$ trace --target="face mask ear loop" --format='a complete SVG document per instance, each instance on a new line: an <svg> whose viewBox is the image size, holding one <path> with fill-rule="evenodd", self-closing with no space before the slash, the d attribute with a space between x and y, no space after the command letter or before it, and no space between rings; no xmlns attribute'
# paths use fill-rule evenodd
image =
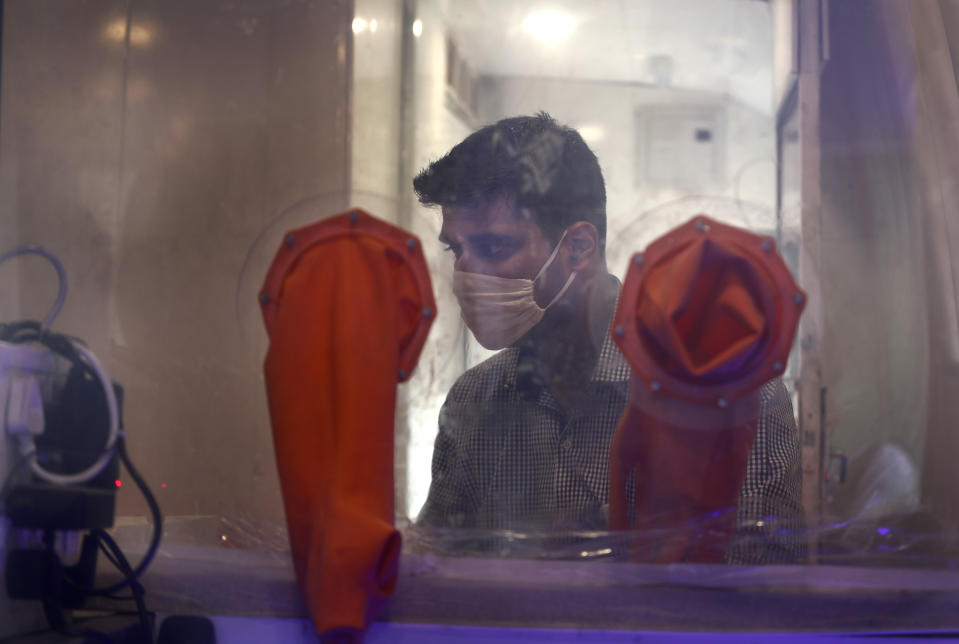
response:
<svg viewBox="0 0 959 644"><path fill-rule="evenodd" d="M550 266L558 253L568 231L564 232L551 254L533 280L534 284ZM552 300L541 310L545 311L555 303L567 290L576 276L576 271L573 271L562 288Z"/></svg>
<svg viewBox="0 0 959 644"><path fill-rule="evenodd" d="M577 274L576 270L570 274L568 279L563 287L555 297L551 300L547 306L543 309L544 311L554 304L567 290L573 281Z"/></svg>
<svg viewBox="0 0 959 644"><path fill-rule="evenodd" d="M560 249L562 243L568 231L564 231L564 232L551 254L542 267L533 279L534 283L540 278L553 262Z"/></svg>

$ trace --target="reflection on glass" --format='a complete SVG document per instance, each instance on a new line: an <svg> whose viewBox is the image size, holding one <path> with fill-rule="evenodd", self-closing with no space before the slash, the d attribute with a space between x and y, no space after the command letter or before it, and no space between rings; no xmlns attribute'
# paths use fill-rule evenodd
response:
<svg viewBox="0 0 959 644"><path fill-rule="evenodd" d="M141 24L129 24L124 18L110 22L104 29L103 34L107 40L122 44L127 38L127 31L129 28L129 42L131 46L138 47L144 47L150 45L154 39L155 29Z"/></svg>
<svg viewBox="0 0 959 644"><path fill-rule="evenodd" d="M635 284L644 292L656 280L656 292L639 295L641 354L652 354L664 370L634 380L629 394L630 368L609 332L621 285L606 267L606 191L599 161L577 132L542 114L507 119L478 130L418 175L413 184L422 203L442 206L440 241L453 256L453 291L464 321L483 348L499 352L457 378L440 413L439 433L432 459L432 483L418 524L435 527L553 532L634 528L660 532L660 538L634 543L634 559L662 561L722 560L734 523L750 544L733 543L730 561L795 561L803 557L799 442L788 394L779 379L792 333L778 356L760 368L759 347L773 343L786 319L767 318L755 308L770 298L790 301L796 287L781 295L758 289L759 273L744 270L745 257L730 256L719 241L727 229L701 219L690 225L691 246L669 238L662 267L648 253L652 273ZM757 237L734 242L754 245L756 256L772 255L772 242ZM615 335L626 337L631 318L616 325ZM610 469L610 457L625 459L623 468ZM716 393L704 401L696 398L712 386ZM734 383L751 379L754 384L735 390ZM682 393L684 380L692 384L691 395ZM627 499L615 505L611 522L610 499ZM638 395L650 387L653 397Z"/></svg>
<svg viewBox="0 0 959 644"><path fill-rule="evenodd" d="M522 22L523 29L534 38L550 41L563 39L571 34L575 28L576 22L572 16L563 11L532 11Z"/></svg>
<svg viewBox="0 0 959 644"><path fill-rule="evenodd" d="M486 122L546 110L575 128L589 155L599 157L594 180L604 190L596 232L593 275L570 270L567 246L583 244L567 226L588 219L569 196L556 199L572 212L561 227L540 232L535 246L527 237L546 216L493 180L481 188L463 186L494 171L478 159L457 161L464 195L426 195L423 201L444 206L443 211L414 209L414 231L440 237L454 256L443 260L438 246L430 250L440 270L434 272L441 311L459 313L473 330L465 333L465 355L460 364L472 375L508 362L547 392L546 415L538 432L510 430L528 424L538 397L527 393L523 406L496 407L489 399L473 410L458 398L467 377L447 372L428 397L410 396L407 515L446 525L508 529L608 529L608 461L610 442L627 397L629 369L608 336L610 317L631 255L698 212L770 236L777 232L769 8L747 3L684 2L667 7L641 2L616 10L520 9L505 5L478 10L462 5L437 15L448 34L436 43L453 69L467 69L481 81L467 84L464 74L438 72L435 90L430 59L417 59L414 109L434 124L431 136L412 135L415 174ZM551 175L550 156L565 148L562 127L537 137L500 136L493 144L508 146L527 172L524 198L543 197L553 180L571 190L586 182L583 167L569 169L560 180ZM765 475L790 480L783 526L767 519L761 527L792 544L787 560L801 557L798 441L790 398L785 395L782 461ZM588 414L574 400L590 391L590 373L604 369L620 371L618 402L583 402ZM574 318L590 341L553 340L560 348L528 342L564 316ZM449 449L478 480L453 481L460 471L439 448L450 447L450 421L471 426L459 433L477 443ZM460 509L439 521L435 505L444 485L470 488L472 498L450 501ZM506 227L516 216L526 230L471 230L470 215ZM446 116L427 111L438 91L445 93ZM755 500L753 522L779 514ZM519 389L509 375L483 386ZM509 300L510 320L497 313L495 304ZM418 5L421 18L430 18L431 3ZM745 489L757 491L765 484L749 479ZM547 263L554 249L566 264ZM497 456L475 462L484 449ZM515 445L497 441L514 434ZM433 363L428 346L422 363ZM617 365L599 365L602 355ZM431 419L440 418L439 438ZM517 470L512 483L503 471ZM562 49L544 46L563 40Z"/></svg>
<svg viewBox="0 0 959 644"><path fill-rule="evenodd" d="M955 151L956 15L944 2L797 3L829 14L813 18L800 65L793 3L722 0L516 3L510 0L196 3L135 1L66 7L5 2L0 189L2 239L57 249L76 285L57 329L88 341L128 393L125 409L131 449L160 494L175 540L277 551L289 548L261 375L266 342L256 298L263 276L285 233L356 206L422 239L438 310L419 366L397 392L396 514L411 523L405 545L448 553L579 559L629 559L636 548L658 561L672 528L648 519L675 511L677 486L689 482L696 439L654 428L668 413L635 423L656 444L636 453L660 493L637 498L637 480L627 480L629 532L612 532L609 456L623 412L630 411L632 366L618 343L613 318L637 253L700 213L771 240L808 297L793 353L762 387L746 472L731 504L698 508L688 526L698 542L725 533L734 514L736 538L708 552L727 561L812 561L945 568L956 565L958 369ZM423 207L411 186L414 177L486 125L542 111L572 128L595 155L605 194L603 224L586 208L551 229L539 200L555 186L574 191L589 175L578 162L569 179L551 179L570 132L542 124L544 136L499 136L476 149L509 151L523 181L498 195L494 176L475 196ZM7 264L0 278L1 322L41 315L55 288L39 271ZM643 344L676 374L724 367L699 353L708 330L670 321L679 341ZM763 328L751 311L732 308L740 323L726 339L747 348ZM124 477L117 510L125 518L146 513ZM638 393L667 395L672 385L646 376ZM716 396L715 409L734 411L736 400ZM726 283L703 289L708 295L738 290ZM470 167L463 180L484 177Z"/></svg>
<svg viewBox="0 0 959 644"><path fill-rule="evenodd" d="M923 463L921 429L925 412L917 337L922 318L890 309L885 315L908 341L856 333L843 309L849 301L864 312L889 298L876 290L883 281L903 286L920 312L924 307L910 252L882 251L886 261L877 270L866 266L875 234L895 245L894 226L861 228L854 213L867 206L842 196L871 182L856 179L856 168L873 168L875 180L888 168L869 154L871 136L887 136L875 123L857 144L843 143L864 159L836 156L836 171L822 175L840 207L816 224L820 185L809 183L808 157L815 153L817 129L802 131L788 50L796 40L782 29L792 18L766 3L686 1L666 4L640 2L614 8L557 6L552 16L502 3L441 9L421 1L418 15L434 19L440 33L424 35L423 50L434 55L415 58L408 177L413 177L485 124L545 110L578 132L598 159L605 185L606 271L622 281L632 255L698 213L769 237L809 297L803 329L776 382L781 409L762 413L782 419L788 438L775 455L789 492L771 495L789 508L755 510L751 525L756 543L795 540L798 554L809 541L819 561L857 561L855 551L875 553L876 538L914 540L909 530L882 525L852 528L879 508L894 508L915 519L920 534L933 513L918 500ZM604 489L600 483L590 520L565 520L575 501L545 499L575 478L563 473L564 405L556 400L559 429L547 439L525 433L553 478L525 467L526 477L542 482L544 492L535 511L522 504L536 504L507 485L502 492L494 482L511 461L478 464L471 455L482 448L483 422L508 435L523 414L513 408L457 409L460 373L485 373L505 358L488 336L516 334L524 325L503 319L492 332L465 328L483 314L469 290L503 294L506 282L455 276L481 252L489 255L515 253L515 233L486 235L462 228L457 216L481 205L428 198L446 208L411 207L411 226L425 238L441 236L451 252L444 257L440 245L428 248L443 324L423 356L430 376L416 375L409 399L405 508L410 519L433 517L429 491L447 477L440 448L452 441L444 422L464 417L472 442L452 450L476 479L457 483L469 487L474 512L453 512L440 523L519 529L492 549L543 557L529 529L607 528ZM544 308L566 283L555 260L534 280L553 250L576 241L551 230L531 261L494 276L511 280L510 293L520 302L530 294ZM858 129L854 119L842 126L842 108L855 74L834 62L824 78L833 103L827 118L840 141ZM475 514L497 499L524 508L508 521ZM520 221L534 221L531 209L485 202L495 213L512 208ZM546 322L583 283L576 276L563 297L542 315ZM883 374L870 372L879 346L888 346ZM461 527L459 537L443 534L468 550L478 543ZM554 144L547 136L530 155L541 161ZM593 311L586 326L608 330L608 319ZM899 230L913 240L920 229L900 219ZM529 372L546 381L551 371L534 363ZM855 97L863 115L870 112L865 94ZM588 479L589 467L569 465L569 469ZM854 373L838 357L846 356L860 366ZM432 369L435 350L446 370ZM596 339L589 350L600 355L604 345ZM548 46L561 31L563 47ZM896 483L877 474L896 471ZM857 285L869 285L870 303ZM519 352L523 339L503 352ZM865 392L887 391L882 400ZM528 184L540 186L535 170ZM879 38L900 39L892 30ZM556 451L546 459L548 440Z"/></svg>

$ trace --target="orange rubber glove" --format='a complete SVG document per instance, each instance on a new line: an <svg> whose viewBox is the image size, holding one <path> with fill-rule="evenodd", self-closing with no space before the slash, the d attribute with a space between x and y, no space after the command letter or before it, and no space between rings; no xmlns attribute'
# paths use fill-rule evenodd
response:
<svg viewBox="0 0 959 644"><path fill-rule="evenodd" d="M430 281L418 240L404 231L356 210L288 233L270 269L259 297L270 342L264 368L275 448L296 578L318 633L357 642L395 588L401 541L394 524L394 416L396 385L411 375L436 311Z"/></svg>
<svg viewBox="0 0 959 644"><path fill-rule="evenodd" d="M634 560L720 562L734 530L738 500L758 425L760 409L759 387L783 372L805 298L769 239L699 216L652 243L645 252L633 257L613 321L613 336L633 369L629 402L619 422L610 453L610 523L612 530L641 529L661 535L653 545L638 532L632 552ZM626 489L629 474L635 470L635 504L631 521Z"/></svg>

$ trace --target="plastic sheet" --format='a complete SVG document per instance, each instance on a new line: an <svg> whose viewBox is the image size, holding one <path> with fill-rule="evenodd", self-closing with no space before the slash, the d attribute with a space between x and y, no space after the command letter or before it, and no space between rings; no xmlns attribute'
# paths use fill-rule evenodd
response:
<svg viewBox="0 0 959 644"><path fill-rule="evenodd" d="M699 564L648 565L619 562L603 551L627 543L607 533L580 533L570 546L570 534L413 530L405 526L399 585L382 618L416 623L515 624L560 627L671 630L683 629L733 631L748 623L750 630L847 630L866 631L956 627L955 596L959 589L959 572L901 566L890 560L863 561L861 566L820 564L815 566L738 566ZM202 529L175 521L146 582L151 607L165 613L298 617L306 614L296 589L289 551L264 547L237 548L219 540L209 528L227 530L232 522L208 516ZM140 527L129 525L115 530L125 550L136 557L144 544L136 538ZM497 553L475 547L475 542L500 543ZM838 530L827 526L809 533L826 536ZM112 609L116 604L104 599L96 605ZM104 580L112 578L106 566L100 571Z"/></svg>
<svg viewBox="0 0 959 644"><path fill-rule="evenodd" d="M819 564L959 570L959 550L955 536L943 531L929 511L918 510L910 515L890 515L881 520L836 520L793 532L793 522L781 523L774 517L738 525L730 548L753 551L759 560L770 535L789 529L797 538L818 544L815 562ZM599 531L548 531L530 532L445 528L422 528L410 525L404 532L404 551L416 554L431 553L448 557L498 557L541 560L629 561L629 544L637 544L642 557L643 543L653 554L661 541L672 536L669 530L643 529L621 532ZM695 530L709 533L709 519L695 522ZM782 582L789 582L789 573L783 573ZM811 563L807 560L790 563Z"/></svg>
<svg viewBox="0 0 959 644"><path fill-rule="evenodd" d="M842 519L828 516L822 523L795 531L796 537L818 545L815 557L799 563L830 565L959 571L959 538L944 528L929 509L920 507L909 513L896 513L877 518ZM646 543L653 549L659 540L670 536L668 531L651 529L616 532L603 530L581 531L526 531L423 527L401 518L397 523L403 538L403 559L424 556L598 562L627 561L629 543ZM223 556L242 557L245 551L254 560L271 561L288 572L289 582L293 581L286 528L281 524L264 524L248 516L173 518L165 527L164 546L167 552L189 551L192 557L219 559ZM732 547L751 548L761 552L768 535L792 529L771 516L762 520L738 524ZM133 553L144 550L149 538L149 526L139 521L122 521L111 532ZM698 530L709 531L707 519L695 523ZM777 572L786 582L791 572ZM231 550L239 551L232 555L214 553Z"/></svg>

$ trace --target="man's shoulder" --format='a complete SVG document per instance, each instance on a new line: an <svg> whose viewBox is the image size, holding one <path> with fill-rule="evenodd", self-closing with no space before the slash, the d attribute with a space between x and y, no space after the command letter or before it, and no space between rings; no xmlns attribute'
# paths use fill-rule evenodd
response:
<svg viewBox="0 0 959 644"><path fill-rule="evenodd" d="M787 404L791 407L791 402L789 392L780 376L766 382L760 389L760 401L766 408L780 406Z"/></svg>
<svg viewBox="0 0 959 644"><path fill-rule="evenodd" d="M771 440L783 443L783 450L789 450L798 449L798 444L794 445L798 439L798 430L790 393L781 378L775 378L764 384L760 390L761 406L759 424L759 437L767 437Z"/></svg>
<svg viewBox="0 0 959 644"><path fill-rule="evenodd" d="M499 393L509 389L515 380L517 353L516 349L505 349L464 372L456 381L450 390L447 398L447 402L465 403L491 399Z"/></svg>

